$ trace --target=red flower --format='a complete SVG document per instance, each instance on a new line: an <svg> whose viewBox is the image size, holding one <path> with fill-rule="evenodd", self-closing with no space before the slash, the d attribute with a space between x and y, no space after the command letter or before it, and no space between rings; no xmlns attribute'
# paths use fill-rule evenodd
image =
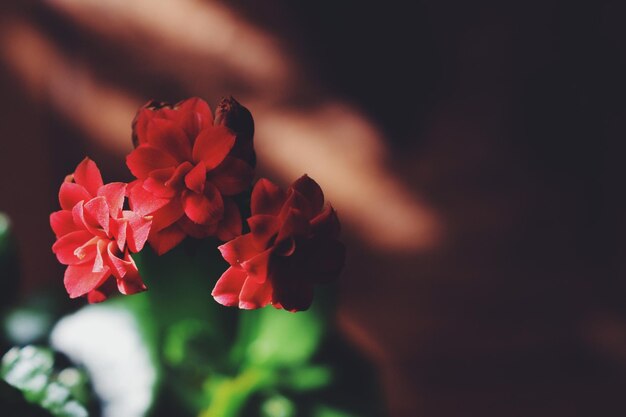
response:
<svg viewBox="0 0 626 417"><path fill-rule="evenodd" d="M126 184L117 182L104 185L100 172L95 163L86 157L77 167L73 175L68 175L60 188L59 199L62 210L52 213L50 217L50 224L57 238L52 249L61 263L67 266L64 278L64 284L71 298L87 295L89 302L99 302L106 299L110 287L108 279L113 276L117 282L117 287L122 294L133 294L146 289L130 253L140 251L148 236L151 220L131 211L123 210L126 188Z"/></svg>
<svg viewBox="0 0 626 417"><path fill-rule="evenodd" d="M337 278L344 264L345 248L337 239L340 227L336 214L331 206L324 207L324 196L317 183L305 175L296 181L285 193L267 179L261 179L254 187L251 200L252 215L248 220L251 232L218 247L230 266L217 282L212 294L219 304L247 309L259 308L271 303L276 307L291 311L306 310L312 302L314 285L331 281Z"/></svg>
<svg viewBox="0 0 626 417"><path fill-rule="evenodd" d="M239 210L231 197L249 188L253 176L252 121L250 116L245 134L235 132L227 127L229 119L241 119L240 115L249 116L249 112L232 99L228 99L230 106L226 111L237 110L238 117L226 117L222 106L215 124L209 106L201 99L193 98L181 102L173 107L163 104L149 103L139 111L133 124L133 135L136 148L127 158L127 165L137 180L130 184L129 199L131 208L141 215L153 215L153 225L148 241L160 255L178 245L186 235L199 238L215 236L224 241L229 240L241 234L241 218Z"/></svg>

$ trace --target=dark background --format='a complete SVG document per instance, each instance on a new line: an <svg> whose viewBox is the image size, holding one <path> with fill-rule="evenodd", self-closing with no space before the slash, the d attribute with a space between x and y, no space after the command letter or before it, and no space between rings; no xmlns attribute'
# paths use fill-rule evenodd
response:
<svg viewBox="0 0 626 417"><path fill-rule="evenodd" d="M383 2L320 1L216 2L242 21L268 34L292 65L292 78L263 90L251 77L222 69L215 86L203 78L205 61L192 54L171 57L127 27L128 22L111 22L109 31L56 5L63 2L6 2L0 8L3 26L0 119L0 208L12 217L21 253L23 294L48 286L59 287L62 270L49 250L53 240L46 216L55 209L58 184L86 153L98 161L107 180L128 179L120 150L103 141L107 134L89 136L90 118L109 118L106 107L116 100L93 103L86 114L73 99L74 85L66 82L59 96L59 73L80 85L84 73L137 97L174 100L198 94L213 104L231 90L244 105L250 102L258 124L276 109L307 115L331 101L346 103L365 122L376 127L385 154L384 173L430 209L441 236L403 249L376 241L376 234L360 235L357 211L345 210L345 238L349 246L349 261L343 276L340 326L379 366L391 416L617 416L626 414L626 292L624 230L624 166L626 107L625 3L545 1L480 3L459 1ZM290 183L277 162L261 163L261 174L271 173ZM380 207L377 216L385 220L385 196L373 194L365 198ZM344 147L346 161L359 149ZM341 203L341 192L329 196Z"/></svg>

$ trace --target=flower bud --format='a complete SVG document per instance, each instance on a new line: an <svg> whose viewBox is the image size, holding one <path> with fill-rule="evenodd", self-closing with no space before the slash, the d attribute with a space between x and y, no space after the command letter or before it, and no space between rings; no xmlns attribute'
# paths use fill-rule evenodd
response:
<svg viewBox="0 0 626 417"><path fill-rule="evenodd" d="M256 157L253 144L254 126L254 122L251 114L249 110L238 102L231 96L222 99L217 106L214 122L217 126L221 124L225 126L235 133L236 137L236 141L230 155L246 161L253 168L256 164Z"/></svg>

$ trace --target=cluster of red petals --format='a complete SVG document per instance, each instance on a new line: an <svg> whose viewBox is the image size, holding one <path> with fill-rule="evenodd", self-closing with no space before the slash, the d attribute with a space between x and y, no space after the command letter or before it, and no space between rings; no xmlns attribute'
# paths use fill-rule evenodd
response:
<svg viewBox="0 0 626 417"><path fill-rule="evenodd" d="M314 286L336 280L345 262L345 247L338 239L340 226L335 210L329 205L325 205L323 192L317 183L305 175L293 183L286 192L266 179L258 181L251 193L251 216L247 221L250 231L243 236L241 215L234 198L250 188L256 159L252 142L254 123L249 111L231 98L224 98L217 107L215 117L205 101L194 97L174 105L151 102L140 109L133 122L133 142L136 148L126 157L126 163L136 180L129 184L116 182L105 184L95 163L86 157L60 187L59 199L62 210L51 214L50 222L57 239L52 249L61 263L67 266L63 282L71 298L86 296L90 302L102 302L116 287L122 294L133 294L147 289L130 254L139 252L147 241L160 256L175 247L187 236L202 238L213 236L228 242L218 247L229 266L215 285L212 295L219 304L247 309L261 308L269 304L290 311L306 310L312 304ZM126 196L132 210L123 210Z"/></svg>
<svg viewBox="0 0 626 417"><path fill-rule="evenodd" d="M202 238L215 235L224 242L241 235L241 215L232 197L249 188L253 177L253 163L241 155L253 155L251 139L249 145L250 149L245 149L247 144L237 144L236 134L223 123L214 120L211 110L204 100L192 98L172 106L152 102L140 109L133 124L133 132L136 148L127 158L127 165L137 180L129 184L129 200L131 209L142 216L153 215L153 222L148 241L158 254L163 254L173 248L187 236Z"/></svg>
<svg viewBox="0 0 626 417"><path fill-rule="evenodd" d="M147 289L129 252L140 252L147 239L151 224L151 219L123 209L127 184L117 182L104 184L99 170L94 162L87 158L77 166L73 175L68 176L60 188L59 199L62 210L52 213L50 217L50 223L57 239L52 248L60 263L67 265L64 280L65 287L71 298L87 295L89 302L102 302L115 286L111 277L115 279L118 290L123 294L133 294Z"/></svg>
<svg viewBox="0 0 626 417"><path fill-rule="evenodd" d="M223 256L230 266L217 282L212 294L219 304L247 309L259 308L271 304L275 307L291 311L305 310L311 305L315 285L328 282L337 278L344 264L345 246L337 240L340 227L336 213L330 205L325 206L323 193L317 183L305 175L296 181L286 193L266 179L259 180L253 190L251 200L251 217L247 220L251 231L219 247Z"/></svg>

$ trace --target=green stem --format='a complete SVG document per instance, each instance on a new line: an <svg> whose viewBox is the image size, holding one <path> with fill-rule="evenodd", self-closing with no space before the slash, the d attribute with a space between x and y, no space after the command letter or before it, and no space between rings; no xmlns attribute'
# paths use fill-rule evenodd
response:
<svg viewBox="0 0 626 417"><path fill-rule="evenodd" d="M223 380L213 391L210 405L198 415L201 417L237 417L239 413L252 393L256 391L258 387L266 385L268 380L273 378L273 373L257 368L249 368L239 375L231 379Z"/></svg>

